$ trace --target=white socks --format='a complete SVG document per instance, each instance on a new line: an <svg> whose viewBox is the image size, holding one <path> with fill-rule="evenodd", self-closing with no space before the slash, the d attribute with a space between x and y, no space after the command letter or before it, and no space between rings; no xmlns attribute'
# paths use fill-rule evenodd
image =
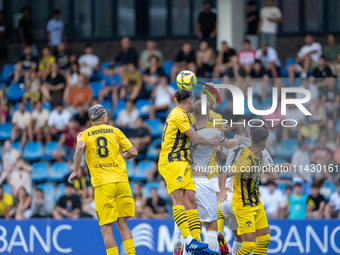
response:
<svg viewBox="0 0 340 255"><path fill-rule="evenodd" d="M242 246L242 242L240 242L234 241L232 249L232 255L236 255L239 250L239 248L240 250Z"/></svg>
<svg viewBox="0 0 340 255"><path fill-rule="evenodd" d="M190 235L188 236L184 239L186 245L189 245L190 243L193 239L194 238Z"/></svg>
<svg viewBox="0 0 340 255"><path fill-rule="evenodd" d="M206 232L205 243L207 243L209 245L209 249L214 250L212 251L217 251L218 253L219 249L219 248L217 236L217 231L208 231Z"/></svg>

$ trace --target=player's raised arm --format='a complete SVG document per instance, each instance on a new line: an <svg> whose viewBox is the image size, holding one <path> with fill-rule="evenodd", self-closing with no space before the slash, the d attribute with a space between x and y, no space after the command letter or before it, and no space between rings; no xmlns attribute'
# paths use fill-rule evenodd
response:
<svg viewBox="0 0 340 255"><path fill-rule="evenodd" d="M191 141L192 142L198 145L219 145L221 141L222 136L216 136L208 140L198 134L197 133L192 127L191 129L186 131L185 134L185 135L189 137Z"/></svg>
<svg viewBox="0 0 340 255"><path fill-rule="evenodd" d="M266 172L270 179L275 180L277 180L281 171L282 170L293 167L294 166L290 163L282 163L284 164L276 165L272 165L266 168L267 172ZM303 178L297 171L296 173L302 178Z"/></svg>
<svg viewBox="0 0 340 255"><path fill-rule="evenodd" d="M229 139L228 141L228 139L223 137L224 138L220 144L219 145L224 148L229 149L235 147L237 145L241 144L242 142L241 137L239 135L235 135L233 139Z"/></svg>
<svg viewBox="0 0 340 255"><path fill-rule="evenodd" d="M85 147L86 144L85 141L78 141L75 153L74 162L74 169L72 173L70 175L68 179L69 184L70 183L73 183L73 178L77 175L78 171L79 168L81 163L83 154Z"/></svg>
<svg viewBox="0 0 340 255"><path fill-rule="evenodd" d="M130 159L136 157L138 155L138 151L133 147L131 147L131 148L121 154L124 159Z"/></svg>

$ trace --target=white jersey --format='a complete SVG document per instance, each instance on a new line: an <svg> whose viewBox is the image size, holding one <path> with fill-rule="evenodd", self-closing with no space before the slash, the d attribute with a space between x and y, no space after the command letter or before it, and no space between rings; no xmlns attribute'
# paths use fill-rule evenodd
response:
<svg viewBox="0 0 340 255"><path fill-rule="evenodd" d="M192 169L198 172L204 172L208 175L209 172L208 169L215 146L213 145L209 145L203 146L201 145L191 144L191 148L193 148L190 153L191 155L191 161L192 159L191 165ZM216 136L221 136L221 132L219 129L215 128L201 128L203 129L198 129L196 132L203 137L208 140Z"/></svg>
<svg viewBox="0 0 340 255"><path fill-rule="evenodd" d="M228 150L228 157L226 163L226 167L230 167L233 166L239 157L244 148L251 145L251 140L248 138L241 136L242 143L240 145L236 145L235 147ZM272 158L269 153L265 148L262 152L263 164L264 166L268 166L273 165L273 161ZM233 177L231 177L227 179L226 184L226 188L228 188L233 191Z"/></svg>

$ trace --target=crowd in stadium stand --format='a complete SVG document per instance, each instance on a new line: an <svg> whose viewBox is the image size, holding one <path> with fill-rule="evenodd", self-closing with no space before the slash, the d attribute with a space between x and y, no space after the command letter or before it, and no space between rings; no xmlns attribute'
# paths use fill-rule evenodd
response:
<svg viewBox="0 0 340 255"><path fill-rule="evenodd" d="M281 11L268 0L265 8L258 12L253 1L249 2L249 11L245 18L249 28L241 49L238 53L224 41L216 52L213 46L217 26L209 26L204 22L216 22L216 15L210 11L211 4L206 0L196 28L199 39L196 46L185 41L172 60L165 60L155 41L146 41L146 49L139 54L128 37L121 38L121 50L113 60L102 64L91 44L87 44L82 55L76 56L68 48L64 41L63 25L59 9L53 12L54 18L47 24L48 44L39 53L30 31L32 20L29 8L23 8L24 17L20 20L19 37L24 50L19 62L3 66L0 88L0 146L1 156L0 217L22 219L41 217L67 218L92 217L96 219L93 190L90 184L85 162L81 163L81 169L73 184L66 183L73 161L77 134L91 125L87 113L88 107L101 102L112 116L107 124L119 127L131 141L139 152L137 159L127 162L127 169L136 206L136 218L163 218L171 215L170 199L164 182L158 172L157 164L161 143L162 126L168 113L174 106L174 93L177 88L175 77L182 70L187 69L195 72L202 82L234 83L245 92L249 86L253 87L255 109L267 109L272 104L271 95L272 87L294 86L308 89L311 93L311 101L304 106L313 114L307 117L296 107L289 104L286 117L281 115L281 106L267 119L295 119L298 123L297 128L284 128L277 122L270 126L267 148L276 163L288 161L304 170L312 164L320 166L321 171L303 171L299 173L284 173L278 181L272 182L264 174L261 178L261 196L268 218L302 219L307 218L340 218L340 174L338 170L340 155L339 83L337 78L340 74L340 47L334 35L328 35L328 45L322 45L314 40L312 35L306 35L305 44L297 54L296 58L288 60L285 68L277 55L276 40L277 26L267 22L280 23ZM224 94L222 106L217 106L215 110L226 120L241 121L241 117L233 115L233 101L230 94ZM247 129L241 125L230 127L227 136L232 137L237 133L247 137ZM276 22L266 20L265 16L273 7L277 17ZM257 117L248 112L244 115L247 120ZM7 56L1 56L4 62Z"/></svg>

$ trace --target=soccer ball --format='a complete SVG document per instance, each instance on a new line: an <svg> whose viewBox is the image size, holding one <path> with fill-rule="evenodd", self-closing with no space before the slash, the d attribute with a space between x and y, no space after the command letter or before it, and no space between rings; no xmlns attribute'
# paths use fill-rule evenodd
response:
<svg viewBox="0 0 340 255"><path fill-rule="evenodd" d="M177 85L179 89L184 89L191 90L194 88L195 88L197 81L196 75L192 72L187 70L184 70L177 75L176 79Z"/></svg>

